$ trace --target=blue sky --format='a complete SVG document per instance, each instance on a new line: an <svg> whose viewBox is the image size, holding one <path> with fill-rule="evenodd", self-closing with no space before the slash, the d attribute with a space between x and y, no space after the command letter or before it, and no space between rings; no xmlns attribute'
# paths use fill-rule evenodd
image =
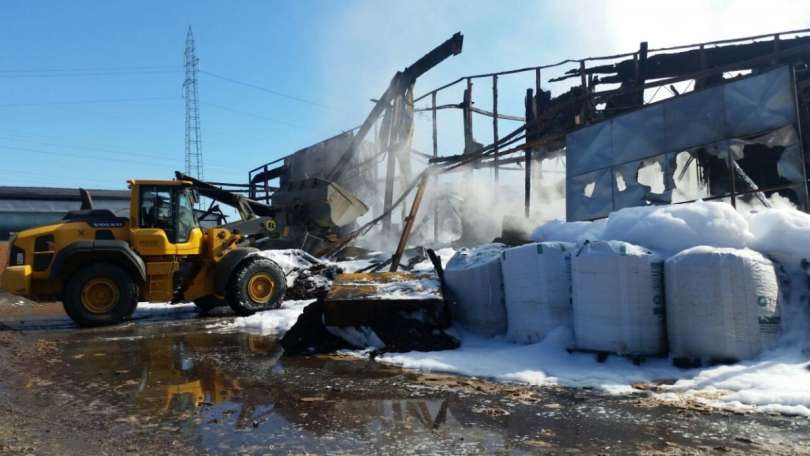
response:
<svg viewBox="0 0 810 456"><path fill-rule="evenodd" d="M199 84L203 150L207 179L243 182L251 168L359 124L394 73L459 30L465 34L464 52L432 71L417 83L418 94L462 75L546 63L566 58L633 50L643 38L656 47L810 26L810 8L803 2L680 2L674 10L668 3L620 1L514 2L453 1L366 2L358 1L150 1L128 2L86 1L2 1L0 9L0 185L40 185L122 188L127 177L167 178L183 166L184 106L181 96L183 47L187 26L193 25L202 70L314 102L308 103L245 87L202 74ZM532 79L517 77L501 82L502 110L521 115L522 95ZM441 132L442 153L459 153L459 114L447 112L439 120L454 124ZM418 118L415 147L429 151L429 118ZM488 82L475 89L483 108L488 106ZM475 125L481 142L487 142L488 122ZM460 90L448 92L443 102L459 102ZM513 127L505 123L502 133Z"/></svg>

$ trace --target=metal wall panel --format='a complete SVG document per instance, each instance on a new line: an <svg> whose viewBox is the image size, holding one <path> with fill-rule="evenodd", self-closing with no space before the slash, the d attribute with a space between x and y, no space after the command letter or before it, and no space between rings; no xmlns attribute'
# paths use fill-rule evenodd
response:
<svg viewBox="0 0 810 456"><path fill-rule="evenodd" d="M724 88L724 105L726 120L726 138L746 136L776 128L795 122L795 110L793 92L791 81L790 68L786 66L762 74L726 84Z"/></svg>
<svg viewBox="0 0 810 456"><path fill-rule="evenodd" d="M667 152L676 151L699 145L717 141L725 137L725 120L723 106L723 87L715 87L703 91L674 98L661 104L664 108L664 114L669 135Z"/></svg>
<svg viewBox="0 0 810 456"><path fill-rule="evenodd" d="M784 66L761 74L747 77L715 87L667 100L581 129L568 135L566 140L567 214L569 220L595 219L606 215L604 201L612 201L609 211L637 201L640 190L634 189L617 197L612 193L620 191L612 185L614 168L627 163L666 153L676 153L699 146L766 132L795 123L796 119L794 93L790 66ZM779 164L779 174L791 181L797 175L794 151L790 150ZM588 198L582 194L583 182L594 180L594 175L611 180L611 186L597 185L597 191L605 193ZM620 202L617 207L613 202L616 198Z"/></svg>
<svg viewBox="0 0 810 456"><path fill-rule="evenodd" d="M566 159L567 167L567 173L570 175L577 175L597 169L605 167L605 164L611 161L612 152L611 121L598 123L569 134L566 139L568 152L566 157L571 157L571 151L574 151L575 160Z"/></svg>
<svg viewBox="0 0 810 456"><path fill-rule="evenodd" d="M613 210L613 180L610 168L602 170L573 177L566 179L566 207L569 220L584 220L605 217ZM593 185L591 196L586 196L586 189L589 185Z"/></svg>
<svg viewBox="0 0 810 456"><path fill-rule="evenodd" d="M667 128L665 124L664 110L662 104L656 104L640 110L616 117L611 120L612 126L613 148L610 161L602 166L613 165L661 154L667 152Z"/></svg>

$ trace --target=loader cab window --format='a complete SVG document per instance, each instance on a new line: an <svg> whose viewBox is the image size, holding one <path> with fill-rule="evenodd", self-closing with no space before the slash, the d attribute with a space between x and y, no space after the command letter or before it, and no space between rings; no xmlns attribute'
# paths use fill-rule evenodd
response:
<svg viewBox="0 0 810 456"><path fill-rule="evenodd" d="M197 224L193 212L193 202L187 189L179 187L142 187L140 193L140 228L158 228L164 230L169 241L173 243L187 242L191 231Z"/></svg>
<svg viewBox="0 0 810 456"><path fill-rule="evenodd" d="M189 190L182 188L177 189L178 196L177 201L177 231L176 235L178 243L187 242L189 239L191 231L194 227L198 226L194 213L193 198L192 198Z"/></svg>

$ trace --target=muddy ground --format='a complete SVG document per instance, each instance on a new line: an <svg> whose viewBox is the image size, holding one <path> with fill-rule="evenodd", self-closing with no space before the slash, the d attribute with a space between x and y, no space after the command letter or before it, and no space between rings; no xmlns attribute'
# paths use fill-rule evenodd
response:
<svg viewBox="0 0 810 456"><path fill-rule="evenodd" d="M743 415L657 403L643 394L610 398L586 389L505 385L478 379L407 371L366 360L335 356L284 358L275 338L239 332L228 325L234 318L227 313L200 318L189 305L166 311L138 312L135 321L112 328L78 330L55 304L16 304L19 300L0 295L0 454L398 454L481 454L582 453L587 454L658 453L810 454L810 421L804 418L769 415Z"/></svg>

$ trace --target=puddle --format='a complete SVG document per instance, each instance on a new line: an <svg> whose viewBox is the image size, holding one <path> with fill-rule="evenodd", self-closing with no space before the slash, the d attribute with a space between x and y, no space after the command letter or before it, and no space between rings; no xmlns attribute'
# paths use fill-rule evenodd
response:
<svg viewBox="0 0 810 456"><path fill-rule="evenodd" d="M239 332L231 325L219 325L231 316L198 317L192 308L149 312L133 322L115 327L86 330L75 329L57 308L49 313L40 309L36 315L0 317L4 330L20 331L55 347L46 353L56 359L48 368L50 376L29 383L34 395L61 394L86 403L86 410L119 424L177 439L202 452L253 454L276 453L532 453L546 449L578 448L589 453L621 448L639 452L679 447L716 446L744 451L763 448L757 442L806 442L806 423L777 417L748 417L703 415L664 406L652 408L635 406L636 397L606 397L582 390L498 385L475 379L410 372L368 361L331 356L285 358L276 338Z"/></svg>
<svg viewBox="0 0 810 456"><path fill-rule="evenodd" d="M408 442L410 451L430 451L436 447L437 433L445 443L463 442L466 447L485 452L498 451L508 447L506 438L496 430L471 425L466 414L459 420L449 397L409 399L409 389L399 387L403 371L382 366L369 367L367 363L333 358L284 358L275 338L236 332L226 333L205 331L208 320L170 327L137 326L117 330L115 336L80 331L64 336L60 368L69 371L70 383L92 388L97 398L109 398L134 422L156 423L158 429L183 435L202 450L219 451L236 448L249 453L270 447L287 452L309 451L314 452L356 451L360 448L397 448L401 442Z"/></svg>

